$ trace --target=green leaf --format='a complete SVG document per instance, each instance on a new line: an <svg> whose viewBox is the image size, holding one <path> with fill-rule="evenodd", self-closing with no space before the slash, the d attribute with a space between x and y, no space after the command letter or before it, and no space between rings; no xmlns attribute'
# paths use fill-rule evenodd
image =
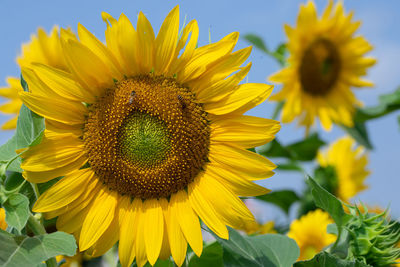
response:
<svg viewBox="0 0 400 267"><path fill-rule="evenodd" d="M369 136L364 122L355 122L354 125L355 126L351 128L341 125L341 127L361 145L369 149L373 149L373 147L369 139Z"/></svg>
<svg viewBox="0 0 400 267"><path fill-rule="evenodd" d="M267 157L271 157L288 158L292 160L306 161L310 161L315 158L320 147L326 143L320 139L317 133L314 133L302 140L285 146L281 145L277 139L275 139L271 142L257 149L258 153Z"/></svg>
<svg viewBox="0 0 400 267"><path fill-rule="evenodd" d="M223 248L224 266L247 266L290 267L295 262L299 255L299 249L295 241L283 235L274 234L270 234L255 236L250 236L246 237L241 235L233 229L229 229L230 238L227 240L222 239L215 235L214 235Z"/></svg>
<svg viewBox="0 0 400 267"><path fill-rule="evenodd" d="M24 228L26 224L30 214L29 207L29 201L27 197L21 194L17 193L10 196L8 198L3 205L6 212L6 222L8 226L16 228L20 232Z"/></svg>
<svg viewBox="0 0 400 267"><path fill-rule="evenodd" d="M244 35L244 37L245 41L246 40L257 48L263 51L268 54L270 54L270 52L266 45L265 44L262 38L257 35L253 34L248 34Z"/></svg>
<svg viewBox="0 0 400 267"><path fill-rule="evenodd" d="M196 256L198 255L193 254L189 261L189 267L199 267L203 266L212 267L223 267L223 250L221 246L218 242L214 242L204 247L201 257Z"/></svg>
<svg viewBox="0 0 400 267"><path fill-rule="evenodd" d="M289 210L292 204L300 200L299 196L293 191L289 190L282 190L280 191L273 191L265 195L259 196L256 197L256 199L260 200L274 204L279 207L287 214L289 213Z"/></svg>
<svg viewBox="0 0 400 267"><path fill-rule="evenodd" d="M33 237L23 236L14 236L3 231L0 231L0 266L9 267L31 266L35 266L49 259L58 255L62 255L71 256L75 255L77 247L75 240L73 236L63 232L57 232Z"/></svg>
<svg viewBox="0 0 400 267"><path fill-rule="evenodd" d="M263 254L273 262L274 266L292 266L299 256L300 255L300 251L295 241L291 239L284 235L274 234L268 234L264 235L251 236L247 237L255 246L261 250Z"/></svg>
<svg viewBox="0 0 400 267"><path fill-rule="evenodd" d="M338 258L324 251L316 255L313 259L306 261L301 261L294 263L294 267L345 267L371 267L371 266L361 262L357 261L349 261L341 259Z"/></svg>
<svg viewBox="0 0 400 267"><path fill-rule="evenodd" d="M43 118L30 111L25 105L22 105L19 115L17 123L17 127L16 132L13 137L0 147L0 162L2 162L9 165L7 170L18 172L22 172L20 165L21 161L19 157L17 157L16 150L38 144L41 140L45 126Z"/></svg>
<svg viewBox="0 0 400 267"><path fill-rule="evenodd" d="M357 122L363 122L384 116L392 112L400 109L400 86L392 93L387 94L379 96L379 105L372 107L366 107L357 109L354 119Z"/></svg>
<svg viewBox="0 0 400 267"><path fill-rule="evenodd" d="M308 181L312 189L312 195L317 206L329 213L335 222L337 226L339 235L340 235L343 225L345 224L352 218L351 215L345 213L343 207L342 202L333 195L323 188L310 177L308 177Z"/></svg>

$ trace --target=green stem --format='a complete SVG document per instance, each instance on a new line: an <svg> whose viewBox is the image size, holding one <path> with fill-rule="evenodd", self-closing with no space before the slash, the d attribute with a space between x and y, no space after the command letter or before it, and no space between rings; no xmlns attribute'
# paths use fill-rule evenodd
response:
<svg viewBox="0 0 400 267"><path fill-rule="evenodd" d="M276 120L284 104L284 102L282 101L280 102L278 102L275 107L272 117L273 120Z"/></svg>

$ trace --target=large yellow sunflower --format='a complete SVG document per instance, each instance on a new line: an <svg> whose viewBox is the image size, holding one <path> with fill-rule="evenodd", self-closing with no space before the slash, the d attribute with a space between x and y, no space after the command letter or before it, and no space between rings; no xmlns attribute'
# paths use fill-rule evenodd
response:
<svg viewBox="0 0 400 267"><path fill-rule="evenodd" d="M282 112L282 122L290 122L299 116L299 124L308 128L313 125L316 117L320 119L322 126L325 130L330 130L333 122L342 124L350 127L354 124L352 118L356 106L361 105L349 87L357 87L374 86L371 82L359 78L366 74L367 68L375 64L375 59L363 56L373 48L362 36L354 36L361 23L352 21L352 13L345 15L342 2L338 2L333 8L333 0L329 2L328 6L321 17L317 16L316 7L311 0L305 5L301 5L297 23L297 29L285 24L285 30L288 37L287 45L290 55L288 62L288 66L269 78L272 82L283 83L283 89L271 97L271 100L280 101L285 101Z"/></svg>
<svg viewBox="0 0 400 267"><path fill-rule="evenodd" d="M22 54L16 59L20 67L29 67L32 62L42 63L59 69L66 70L67 66L62 53L58 27L54 26L50 34L48 36L42 28L39 28L36 35L32 35L29 43L22 45ZM22 104L22 102L19 97L18 92L21 88L20 79L12 76L7 79L8 86L0 89L0 96L9 99L10 101L0 106L0 112L14 115L14 117L2 125L0 129L7 130L11 130L16 128L18 114ZM73 39L72 31L67 31Z"/></svg>
<svg viewBox="0 0 400 267"><path fill-rule="evenodd" d="M336 236L332 234L327 234L327 226L333 222L328 213L325 212L319 209L307 213L300 218L293 221L290 227L288 234L289 237L294 239L298 245L300 249L300 255L298 260L307 260L312 258L325 247L331 244L336 240Z"/></svg>
<svg viewBox="0 0 400 267"><path fill-rule="evenodd" d="M347 202L359 192L366 189L368 187L363 183L370 172L365 168L368 164L368 157L362 146L355 148L355 142L351 137L345 136L332 143L327 150L318 152L317 159L320 165L324 167L333 166L335 170L337 178L337 192L334 194L344 201Z"/></svg>
<svg viewBox="0 0 400 267"><path fill-rule="evenodd" d="M177 6L167 16L156 37L150 23L143 14L139 13L136 30L124 14L117 20L106 13L101 14L106 23L106 46L81 25L78 26L79 41L72 39L61 30L62 46L68 69L63 71L44 64L33 63L31 68L23 68L22 72L29 85L29 92L20 92L21 99L31 110L45 118L46 128L42 142L24 152L22 165L24 177L31 182L40 183L62 176L61 180L40 196L32 210L45 213L48 218L57 217L57 229L76 235L80 250L95 256L103 254L119 240L119 255L122 266L129 266L135 258L138 265L142 266L148 261L153 265L159 257L164 259L171 255L178 265L183 265L188 243L197 255L201 255L203 244L199 219L221 238L228 238L227 226L241 228L245 222L255 219L238 196L263 195L269 191L251 181L272 176L275 165L267 159L246 149L271 141L280 127L277 121L243 115L246 111L266 100L273 87L265 84L238 84L248 73L251 65L241 66L250 54L250 47L233 52L239 33L232 33L215 43L197 48L198 28L195 19L186 25L179 37L179 10Z"/></svg>

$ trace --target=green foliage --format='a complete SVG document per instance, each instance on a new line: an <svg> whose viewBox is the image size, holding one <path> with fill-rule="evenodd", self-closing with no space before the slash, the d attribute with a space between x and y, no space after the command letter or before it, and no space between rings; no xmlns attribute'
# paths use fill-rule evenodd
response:
<svg viewBox="0 0 400 267"><path fill-rule="evenodd" d="M32 237L24 236L15 236L0 230L0 266L9 267L32 266L38 265L44 261L49 259L58 255L64 255L71 256L75 255L77 247L73 236L62 232L57 232L50 234L40 235Z"/></svg>
<svg viewBox="0 0 400 267"><path fill-rule="evenodd" d="M372 143L370 142L369 135L364 122L354 122L354 126L352 128L341 125L342 128L351 136L361 145L369 149L373 149Z"/></svg>
<svg viewBox="0 0 400 267"><path fill-rule="evenodd" d="M291 267L298 257L300 252L296 243L291 239L283 235L274 234L270 234L254 236L242 236L233 229L229 229L229 240L222 239L215 235L214 235L223 248L223 256L224 266L251 266L286 267Z"/></svg>
<svg viewBox="0 0 400 267"><path fill-rule="evenodd" d="M315 256L313 259L306 261L301 261L294 263L294 267L344 267L372 267L368 265L357 261L350 261L341 259L335 256L324 251Z"/></svg>
<svg viewBox="0 0 400 267"><path fill-rule="evenodd" d="M353 217L346 225L346 228L350 234L348 259L353 260L353 259L361 261L377 267L382 267L394 264L396 259L400 258L400 248L395 247L400 240L400 229L394 228L395 224L391 224L386 220L387 212L384 212L380 214L370 214L368 211L362 212L356 207L349 207L351 213ZM367 209L364 205L364 209L367 210Z"/></svg>
<svg viewBox="0 0 400 267"><path fill-rule="evenodd" d="M6 222L9 227L14 227L19 233L24 228L28 220L30 214L29 207L29 201L26 196L22 194L16 193L9 196L7 200L2 204L6 212Z"/></svg>
<svg viewBox="0 0 400 267"><path fill-rule="evenodd" d="M268 55L272 57L282 66L284 66L286 62L285 58L286 58L287 51L286 44L283 43L278 46L274 51L269 50L264 42L262 38L255 34L245 34L244 39Z"/></svg>
<svg viewBox="0 0 400 267"><path fill-rule="evenodd" d="M317 206L329 213L335 222L338 228L338 234L340 235L341 230L342 226L346 224L352 217L344 212L344 211L342 202L333 195L323 188L316 182L310 176L308 179L310 185L312 189L312 195Z"/></svg>
<svg viewBox="0 0 400 267"><path fill-rule="evenodd" d="M265 195L255 197L257 198L257 199L274 204L279 207L287 214L289 213L289 210L292 205L296 202L300 200L299 196L293 191L289 190L282 190L280 191L273 191Z"/></svg>
<svg viewBox="0 0 400 267"><path fill-rule="evenodd" d="M258 148L257 151L260 154L269 157L287 158L291 160L298 161L309 161L313 160L316 156L319 148L325 144L325 142L319 138L318 134L315 133L310 135L303 140L296 142L290 144L286 146L284 146L276 139L269 143Z"/></svg>
<svg viewBox="0 0 400 267"><path fill-rule="evenodd" d="M40 143L43 133L45 127L43 118L30 111L24 104L21 108L17 123L17 129L14 135L10 140L0 147L0 163L6 164L8 170L18 172L22 172L20 165L21 161L15 151L19 149L31 146Z"/></svg>
<svg viewBox="0 0 400 267"><path fill-rule="evenodd" d="M224 266L223 261L223 250L221 246L218 242L214 242L204 247L201 257L199 257L195 254L190 258L188 266L191 267L199 267L203 266L212 267L220 267Z"/></svg>

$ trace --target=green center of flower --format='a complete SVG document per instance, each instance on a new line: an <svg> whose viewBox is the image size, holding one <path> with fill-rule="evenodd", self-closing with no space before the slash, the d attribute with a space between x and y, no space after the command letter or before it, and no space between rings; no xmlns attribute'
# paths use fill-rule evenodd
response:
<svg viewBox="0 0 400 267"><path fill-rule="evenodd" d="M328 94L334 86L339 76L341 65L340 56L336 48L334 43L324 38L320 38L313 42L305 51L300 64L299 72L301 85L303 90L308 93L315 96L323 96Z"/></svg>
<svg viewBox="0 0 400 267"><path fill-rule="evenodd" d="M134 112L126 118L119 132L119 142L121 143L120 150L121 154L133 161L138 162L144 166L150 166L158 163L165 159L170 148L170 139L168 130L164 122L157 118L145 113L138 112Z"/></svg>

